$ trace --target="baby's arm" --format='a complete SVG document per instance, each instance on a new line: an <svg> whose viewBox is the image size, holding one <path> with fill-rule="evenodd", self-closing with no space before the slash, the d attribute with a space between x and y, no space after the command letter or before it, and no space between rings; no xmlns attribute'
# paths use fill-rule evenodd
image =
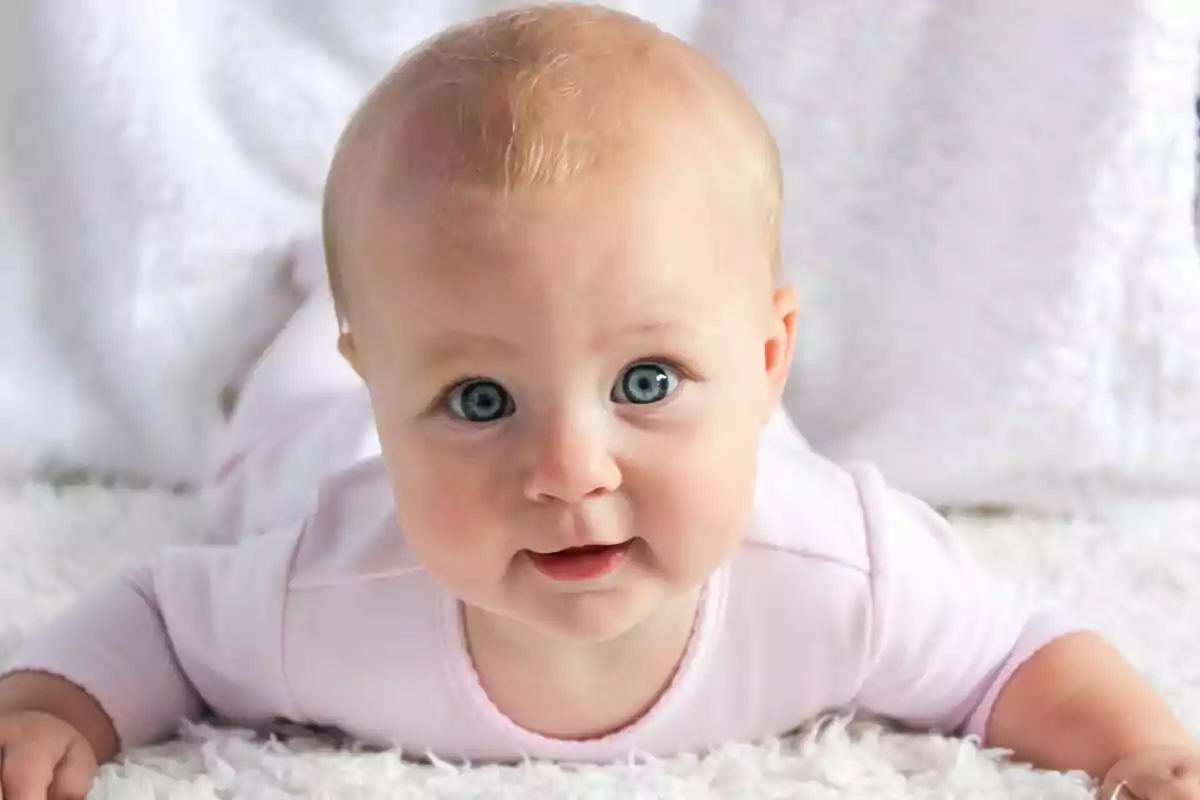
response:
<svg viewBox="0 0 1200 800"><path fill-rule="evenodd" d="M0 797L36 800L46 797L85 797L99 765L117 756L123 735L132 745L149 730L165 729L179 718L194 716L200 706L200 699L172 658L149 570L140 569L107 583L26 644L9 673L0 682Z"/></svg>
<svg viewBox="0 0 1200 800"><path fill-rule="evenodd" d="M1083 769L1099 778L1105 776L1122 760L1135 759L1150 753L1195 752L1196 743L1159 696L1113 647L1095 634L1079 633L1060 638L1035 653L1018 669L1000 693L987 727L987 742L993 746L1012 750L1017 758L1053 769Z"/></svg>
<svg viewBox="0 0 1200 800"><path fill-rule="evenodd" d="M1013 750L1016 757L1044 768L1085 770L1097 778L1128 778L1136 797L1174 796L1146 775L1181 768L1186 774L1200 773L1191 738L1149 686L1101 637L1076 625L1059 609L1035 602L1032 597L982 570L949 523L921 502L887 488L875 472L863 472L860 479L871 557L871 627L858 706L913 726L979 735L987 746Z"/></svg>
<svg viewBox="0 0 1200 800"><path fill-rule="evenodd" d="M107 582L83 598L49 626L32 637L18 653L7 677L0 681L0 710L44 711L59 716L87 736L100 763L114 757L121 745L136 746L167 736L182 719L198 716L202 701L175 659L173 648L160 605L155 570L141 566ZM106 724L98 726L90 710L101 709ZM76 724L76 717L83 717L83 727Z"/></svg>
<svg viewBox="0 0 1200 800"><path fill-rule="evenodd" d="M0 712L19 709L48 712L69 722L87 737L101 762L118 751L170 737L182 720L197 718L206 707L237 721L265 720L290 711L282 685L281 627L288 572L299 524L288 530L253 537L235 547L172 548L152 566L133 569L89 595L24 646L0 683ZM106 725L98 721L97 710L102 710Z"/></svg>
<svg viewBox="0 0 1200 800"><path fill-rule="evenodd" d="M945 519L917 499L889 489L875 471L863 471L859 476L870 561L869 637L865 645L864 672L857 702L861 707L917 728L983 736L996 698L1012 674L1027 658L1048 643L1079 628L1058 608L1036 601L1031 594L982 571L962 539Z"/></svg>

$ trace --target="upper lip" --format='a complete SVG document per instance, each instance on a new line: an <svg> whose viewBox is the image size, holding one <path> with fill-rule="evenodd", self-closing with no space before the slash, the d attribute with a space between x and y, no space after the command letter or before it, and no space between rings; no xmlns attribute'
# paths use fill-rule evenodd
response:
<svg viewBox="0 0 1200 800"><path fill-rule="evenodd" d="M561 553L572 550L577 550L589 548L612 547L626 544L632 540L632 538L628 538L623 540L612 542L587 542L570 545L552 550L545 550L531 549L530 552L540 555L547 555Z"/></svg>
<svg viewBox="0 0 1200 800"><path fill-rule="evenodd" d="M632 540L633 536L620 536L621 526L616 525L617 520L605 516L606 508L561 508L552 517L539 520L537 527L550 526L542 530L548 535L540 542L540 546L527 548L532 552L543 555L562 552L571 549L620 545Z"/></svg>

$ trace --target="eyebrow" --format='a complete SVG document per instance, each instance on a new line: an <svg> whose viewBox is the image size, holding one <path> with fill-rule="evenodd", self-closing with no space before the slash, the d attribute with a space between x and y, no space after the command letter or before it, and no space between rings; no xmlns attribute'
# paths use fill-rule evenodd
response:
<svg viewBox="0 0 1200 800"><path fill-rule="evenodd" d="M510 358L514 357L521 351L518 346L502 337L490 334L456 330L440 332L426 339L431 343L422 356L419 363L424 371L435 371L467 356L482 353ZM695 334L695 326L673 319L656 319L645 322L637 323L618 330L606 331L597 336L590 344L590 348L595 350L619 340L665 333L676 334Z"/></svg>
<svg viewBox="0 0 1200 800"><path fill-rule="evenodd" d="M680 320L660 318L645 322L638 323L616 331L606 332L593 343L593 347L602 342L607 342L622 339L661 333L692 333L695 327Z"/></svg>
<svg viewBox="0 0 1200 800"><path fill-rule="evenodd" d="M420 364L424 371L434 371L463 358L468 355L481 351L511 357L518 353L518 348L509 341L494 335L461 331L445 331L428 338L432 343L423 353Z"/></svg>

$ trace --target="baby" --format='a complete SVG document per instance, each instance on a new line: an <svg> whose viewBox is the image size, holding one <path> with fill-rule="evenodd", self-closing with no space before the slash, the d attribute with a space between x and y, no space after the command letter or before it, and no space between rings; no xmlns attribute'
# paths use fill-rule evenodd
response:
<svg viewBox="0 0 1200 800"><path fill-rule="evenodd" d="M594 6L556 6L502 13L446 32L413 51L364 102L341 139L329 177L324 218L330 293L318 287L249 380L218 482L230 545L179 548L106 584L24 648L0 683L3 798L82 796L100 764L126 749L169 737L183 719L204 715L265 728L279 720L338 728L363 741L445 759L607 761L639 753L665 755L781 735L826 712L870 712L916 728L973 735L1044 768L1080 768L1140 798L1200 797L1200 750L1162 702L1108 645L1055 609L980 571L946 522L917 500L890 489L871 467L839 468L812 452L778 409L795 342L796 298L784 282L779 247L779 157L765 124L731 79L699 53L636 18Z"/></svg>

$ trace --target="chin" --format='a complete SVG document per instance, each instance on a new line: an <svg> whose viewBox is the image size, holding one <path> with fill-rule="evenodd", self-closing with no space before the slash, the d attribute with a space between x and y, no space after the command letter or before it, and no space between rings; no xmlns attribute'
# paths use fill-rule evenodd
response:
<svg viewBox="0 0 1200 800"><path fill-rule="evenodd" d="M655 606L647 597L630 597L624 592L613 591L559 596L550 600L531 623L548 635L582 644L599 644L617 639L628 633L653 614Z"/></svg>

